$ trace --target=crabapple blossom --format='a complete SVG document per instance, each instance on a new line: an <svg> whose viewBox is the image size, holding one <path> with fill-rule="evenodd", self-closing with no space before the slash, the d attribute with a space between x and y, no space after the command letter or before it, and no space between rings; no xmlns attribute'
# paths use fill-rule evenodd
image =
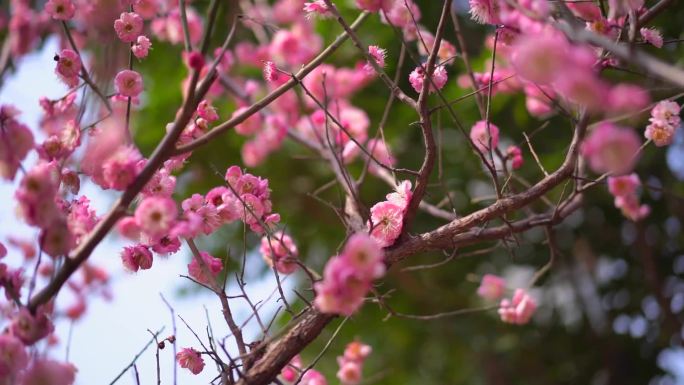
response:
<svg viewBox="0 0 684 385"><path fill-rule="evenodd" d="M498 7L497 0L469 0L470 11L471 18L475 21L482 24L493 24L497 22L498 18Z"/></svg>
<svg viewBox="0 0 684 385"><path fill-rule="evenodd" d="M503 278L495 275L489 274L485 274L482 278L481 283L476 293L481 297L490 300L496 300L500 298L504 295L506 282Z"/></svg>
<svg viewBox="0 0 684 385"><path fill-rule="evenodd" d="M141 35L144 22L141 16L134 12L123 12L118 19L114 21L114 28L120 40L126 43L132 43Z"/></svg>
<svg viewBox="0 0 684 385"><path fill-rule="evenodd" d="M176 360L180 367L188 369L192 374L196 375L202 372L205 365L204 361L199 352L192 348L184 348L176 354Z"/></svg>
<svg viewBox="0 0 684 385"><path fill-rule="evenodd" d="M500 317L503 322L520 325L528 323L536 310L537 306L536 300L523 289L516 289L512 298L513 299L502 299L498 311Z"/></svg>
<svg viewBox="0 0 684 385"><path fill-rule="evenodd" d="M2 140L0 140L0 177L9 180L13 180L22 162L34 145L34 138L28 126L15 119L20 112L7 104L0 106L0 122L3 128L1 132L2 136Z"/></svg>
<svg viewBox="0 0 684 385"><path fill-rule="evenodd" d="M121 70L116 76L114 81L117 92L121 95L125 97L129 97L133 98L138 96L142 92L143 88L143 81L141 76L138 72L131 70Z"/></svg>
<svg viewBox="0 0 684 385"><path fill-rule="evenodd" d="M298 377L298 373L302 367L301 357L299 355L295 355L290 361L281 371L280 375L283 379L289 383L294 382Z"/></svg>
<svg viewBox="0 0 684 385"><path fill-rule="evenodd" d="M331 13L327 5L324 0L313 0L315 1L306 2L303 9L305 13L309 16L315 15L323 17L327 17L331 15Z"/></svg>

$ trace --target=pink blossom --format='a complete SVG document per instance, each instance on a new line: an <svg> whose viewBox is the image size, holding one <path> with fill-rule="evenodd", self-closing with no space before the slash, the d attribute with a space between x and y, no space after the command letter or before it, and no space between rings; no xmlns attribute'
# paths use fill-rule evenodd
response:
<svg viewBox="0 0 684 385"><path fill-rule="evenodd" d="M157 238L167 234L175 222L177 215L177 210L176 203L171 199L167 197L155 196L151 196L143 199L136 209L135 214L136 221L142 232L151 238Z"/></svg>
<svg viewBox="0 0 684 385"><path fill-rule="evenodd" d="M359 383L362 377L362 366L359 362L351 361L340 361L340 367L336 375L337 377L343 385L355 385Z"/></svg>
<svg viewBox="0 0 684 385"><path fill-rule="evenodd" d="M138 240L140 237L140 228L138 225L134 216L128 216L119 220L116 225L116 229L120 235L129 239L134 240Z"/></svg>
<svg viewBox="0 0 684 385"><path fill-rule="evenodd" d="M157 14L157 12L160 7L159 0L137 0L133 2L133 10L138 14L145 19L149 19L154 18Z"/></svg>
<svg viewBox="0 0 684 385"><path fill-rule="evenodd" d="M181 245L179 237L174 237L164 236L151 245L152 250L156 253L163 255L175 253L180 249Z"/></svg>
<svg viewBox="0 0 684 385"><path fill-rule="evenodd" d="M274 62L270 61L265 61L267 62L264 62L263 70L263 74L264 78L267 82L277 82L280 76L277 67L276 67Z"/></svg>
<svg viewBox="0 0 684 385"><path fill-rule="evenodd" d="M143 35L139 35L136 40L136 43L131 46L131 50L136 58L141 59L147 57L152 44L151 45L150 39Z"/></svg>
<svg viewBox="0 0 684 385"><path fill-rule="evenodd" d="M133 98L138 96L142 92L143 88L143 81L141 76L138 72L131 70L122 70L116 75L115 80L115 86L118 93L123 96Z"/></svg>
<svg viewBox="0 0 684 385"><path fill-rule="evenodd" d="M403 217L404 209L390 202L384 201L376 204L371 208L371 216L369 225L371 228L371 236L378 242L381 247L391 246L401 233L403 225Z"/></svg>
<svg viewBox="0 0 684 385"><path fill-rule="evenodd" d="M652 140L655 145L659 147L667 146L673 143L675 131L678 128L668 124L663 124L663 121L656 120L651 123L646 127L644 135L646 138Z"/></svg>
<svg viewBox="0 0 684 385"><path fill-rule="evenodd" d="M381 15L381 20L396 27L401 28L408 32L415 32L415 23L419 22L422 16L419 7L411 0L397 0L395 1L386 3L383 7L384 12Z"/></svg>
<svg viewBox="0 0 684 385"><path fill-rule="evenodd" d="M411 200L413 194L412 191L412 183L408 180L404 180L396 187L395 192L390 193L386 197L387 201L401 208L405 212Z"/></svg>
<svg viewBox="0 0 684 385"><path fill-rule="evenodd" d="M478 150L486 154L489 150L490 144L494 148L498 147L499 137L499 128L491 122L488 125L486 121L482 120L475 123L471 129L470 134L470 139Z"/></svg>
<svg viewBox="0 0 684 385"><path fill-rule="evenodd" d="M45 5L45 10L53 19L58 20L70 20L75 14L76 8L72 1L73 0L49 0Z"/></svg>
<svg viewBox="0 0 684 385"><path fill-rule="evenodd" d="M657 103L654 107L651 112L652 119L667 122L673 125L679 125L680 121L679 115L680 113L680 106L676 102L668 100L664 100Z"/></svg>
<svg viewBox="0 0 684 385"><path fill-rule="evenodd" d="M383 253L381 248L375 240L364 233L356 233L349 238L345 245L341 255L352 269L356 269L359 275L369 280L376 279L384 275L385 271L384 258Z"/></svg>
<svg viewBox="0 0 684 385"><path fill-rule="evenodd" d="M212 256L206 252L202 251L200 255L203 261L203 266L198 261L197 256L194 256L190 264L188 264L188 272L191 277L201 283L209 285L214 281L223 268L223 261L220 259ZM211 275L207 275L208 272Z"/></svg>
<svg viewBox="0 0 684 385"><path fill-rule="evenodd" d="M635 193L623 196L617 196L615 199L615 206L621 210L624 216L633 221L638 221L646 217L650 214L650 207L647 205L641 205L638 198Z"/></svg>
<svg viewBox="0 0 684 385"><path fill-rule="evenodd" d="M582 2L570 2L565 5L571 10L571 12L575 15L587 21L596 21L601 19L602 17L600 8L594 3Z"/></svg>
<svg viewBox="0 0 684 385"><path fill-rule="evenodd" d="M256 134L262 127L263 121L259 112L253 114L243 121L235 126L235 130L238 134L246 136ZM249 107L240 107L232 114L231 118L234 118L239 115L245 112Z"/></svg>
<svg viewBox="0 0 684 385"><path fill-rule="evenodd" d="M379 46L372 45L368 47L369 56L370 55L380 68L384 68L386 55L386 50L379 47ZM368 62L363 66L364 70L370 73L374 73L374 67Z"/></svg>
<svg viewBox="0 0 684 385"><path fill-rule="evenodd" d="M355 0L355 4L359 9L371 12L377 12L383 7L384 3L387 3L387 0Z"/></svg>
<svg viewBox="0 0 684 385"><path fill-rule="evenodd" d="M609 88L608 84L599 78L593 70L575 69L569 69L554 82L554 89L561 95L571 102L584 106L593 111L601 111L611 106L605 104L609 97Z"/></svg>
<svg viewBox="0 0 684 385"><path fill-rule="evenodd" d="M75 51L68 49L64 49L59 54L54 57L57 62L56 72L59 76L61 80L71 87L75 87L78 83L78 76L82 68L82 63L80 57Z"/></svg>
<svg viewBox="0 0 684 385"><path fill-rule="evenodd" d="M288 64L292 66L297 66L305 63L312 59L318 52L322 45L321 37L312 30L312 26L308 23L301 22L296 24L289 30L285 29L281 29L274 34L268 48L268 52L273 60L277 63ZM312 75L310 73L307 78Z"/></svg>
<svg viewBox="0 0 684 385"><path fill-rule="evenodd" d="M342 256L334 256L328 262L325 267L323 280L314 285L316 293L314 303L318 310L324 313L339 314L350 316L360 308L364 302L364 298L371 286L371 283L363 272L356 269Z"/></svg>
<svg viewBox="0 0 684 385"><path fill-rule="evenodd" d="M260 251L264 259L269 266L273 267L275 262L275 267L278 272L282 274L292 274L298 267L297 260L298 250L292 238L288 235L281 232L277 232L270 236L264 236L261 240Z"/></svg>
<svg viewBox="0 0 684 385"><path fill-rule="evenodd" d="M7 254L7 250L5 246L1 241L0 244L0 259L4 258Z"/></svg>
<svg viewBox="0 0 684 385"><path fill-rule="evenodd" d="M102 175L104 179L104 184L109 188L121 191L125 190L134 180L137 176L140 169L139 165L142 157L137 148L133 146L125 146L120 148L102 164Z"/></svg>
<svg viewBox="0 0 684 385"><path fill-rule="evenodd" d="M327 385L327 381L323 375L319 372L313 369L310 369L303 375L301 380L300 385Z"/></svg>
<svg viewBox="0 0 684 385"><path fill-rule="evenodd" d="M45 228L49 227L54 221L60 217L60 213L54 198L57 192L59 184L59 176L54 163L40 163L27 172L15 193L19 206L19 212L21 216L29 225Z"/></svg>
<svg viewBox="0 0 684 385"><path fill-rule="evenodd" d="M482 278L481 283L476 293L483 298L490 300L496 300L502 297L505 291L505 287L506 283L504 279L498 276L490 274L485 274Z"/></svg>
<svg viewBox="0 0 684 385"><path fill-rule="evenodd" d="M507 157L511 162L511 166L513 169L517 169L521 168L524 162L524 159L522 155L522 151L519 146L512 145L507 148L506 153Z"/></svg>
<svg viewBox="0 0 684 385"><path fill-rule="evenodd" d="M215 107L212 106L211 102L205 99L201 101L198 105L197 110L197 115L203 119L209 122L213 122L219 119L219 117Z"/></svg>
<svg viewBox="0 0 684 385"><path fill-rule="evenodd" d="M609 191L612 195L617 197L622 196L630 195L636 193L637 188L641 185L640 179L636 173L632 173L632 174L620 176L614 176L608 177L608 187Z"/></svg>
<svg viewBox="0 0 684 385"><path fill-rule="evenodd" d="M638 86L630 84L621 83L612 87L608 95L608 106L612 111L621 112L629 112L643 109L645 107L649 104L650 99L647 91Z"/></svg>
<svg viewBox="0 0 684 385"><path fill-rule="evenodd" d="M23 369L28 365L29 357L22 342L14 336L7 334L0 334L0 379L5 379L14 377Z"/></svg>
<svg viewBox="0 0 684 385"><path fill-rule="evenodd" d="M368 142L366 147L375 159L379 162L389 167L393 167L396 163L396 159L392 156L387 145L383 140L379 139L372 139L368 141ZM374 174L377 174L382 168L375 163L372 159L369 163L369 171Z"/></svg>
<svg viewBox="0 0 684 385"><path fill-rule="evenodd" d="M434 68L432 79L433 83L429 85L428 90L429 93L432 93L436 91L436 89L442 89L447 81L447 73L445 67L442 65ZM415 91L421 93L425 76L425 71L422 66L414 69L409 76L409 81L411 85Z"/></svg>
<svg viewBox="0 0 684 385"><path fill-rule="evenodd" d="M315 1L306 2L303 9L307 16L316 15L323 17L331 16L331 13L327 5L324 0L313 0Z"/></svg>
<svg viewBox="0 0 684 385"><path fill-rule="evenodd" d="M148 247L143 245L136 245L125 247L121 254L121 258L124 266L128 271L137 272L139 269L146 270L151 268L153 263L153 257Z"/></svg>
<svg viewBox="0 0 684 385"><path fill-rule="evenodd" d="M302 367L302 363L299 355L295 355L290 361L282 370L280 374L283 379L288 382L294 382L298 378L298 374Z"/></svg>
<svg viewBox="0 0 684 385"><path fill-rule="evenodd" d="M358 341L352 341L346 345L343 358L347 361L362 362L370 355L372 351L372 347L368 345L362 343Z"/></svg>
<svg viewBox="0 0 684 385"><path fill-rule="evenodd" d="M570 63L569 52L569 44L565 38L556 34L544 34L540 35L523 35L517 38L511 50L511 65L521 77L534 83L542 84L548 84L555 80L558 76Z"/></svg>
<svg viewBox="0 0 684 385"><path fill-rule="evenodd" d="M535 300L523 289L516 289L516 290L511 300L503 299L500 304L498 312L502 321L508 323L520 325L528 323L536 310L537 304Z"/></svg>
<svg viewBox="0 0 684 385"><path fill-rule="evenodd" d="M74 236L71 232L67 223L63 218L53 220L49 226L45 228L41 235L43 250L49 255L56 258L56 257L66 255L76 246L76 240Z"/></svg>
<svg viewBox="0 0 684 385"><path fill-rule="evenodd" d="M150 180L142 190L142 194L146 196L156 195L169 197L173 194L176 184L176 177L170 174L170 172L167 168L163 167L158 171L154 174Z"/></svg>
<svg viewBox="0 0 684 385"><path fill-rule="evenodd" d="M195 375L199 374L203 369L205 365L204 361L199 352L192 348L184 348L176 354L176 359L181 368L185 368Z"/></svg>
<svg viewBox="0 0 684 385"><path fill-rule="evenodd" d="M658 48L662 48L663 44L663 38L659 30L652 28L647 28L645 27L640 29L640 33L643 40Z"/></svg>
<svg viewBox="0 0 684 385"><path fill-rule="evenodd" d="M36 342L46 337L53 332L54 327L51 321L45 313L44 307L37 310L35 315L32 315L28 309L23 306L13 318L9 328L12 335L20 339L25 345L32 345Z"/></svg>
<svg viewBox="0 0 684 385"><path fill-rule="evenodd" d="M30 366L23 375L21 385L43 385L47 384L54 385L72 385L75 380L77 368L70 363L63 363L41 358L37 358Z"/></svg>
<svg viewBox="0 0 684 385"><path fill-rule="evenodd" d="M608 122L600 122L593 130L581 145L580 151L588 160L590 168L597 173L601 173L610 172L614 174L623 174L631 171L639 156L639 148L641 144L637 135L632 129L618 126Z"/></svg>
<svg viewBox="0 0 684 385"><path fill-rule="evenodd" d="M0 122L4 128L0 132L0 177L9 180L13 180L23 160L34 146L34 138L28 126L16 120L13 116L9 116L1 110L6 110L8 106L0 106Z"/></svg>
<svg viewBox="0 0 684 385"><path fill-rule="evenodd" d="M469 0L471 18L475 21L482 24L493 24L497 22L498 18L498 5L496 0Z"/></svg>
<svg viewBox="0 0 684 385"><path fill-rule="evenodd" d="M142 32L143 26L143 20L141 16L134 12L123 12L120 16L114 23L114 28L119 38L122 42L129 43L134 42Z"/></svg>

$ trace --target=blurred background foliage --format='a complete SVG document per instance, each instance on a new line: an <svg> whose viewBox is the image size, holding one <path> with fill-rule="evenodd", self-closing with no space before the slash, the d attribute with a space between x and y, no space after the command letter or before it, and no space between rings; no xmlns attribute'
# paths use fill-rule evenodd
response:
<svg viewBox="0 0 684 385"><path fill-rule="evenodd" d="M373 346L374 352L365 367L366 384L528 384L669 384L674 380L656 364L662 350L681 346L684 299L684 259L682 229L684 185L675 175L683 176L684 140L680 129L678 142L670 150L648 146L636 171L648 186L641 198L652 207L652 214L640 224L628 222L615 207L604 184L587 193L581 210L555 229L560 255L550 273L537 284L541 307L530 326L510 326L499 321L495 310L427 321L388 316L388 311L372 302L348 321L317 367L335 384L336 360L346 343L357 338ZM488 272L508 277L511 288L525 285L534 271L549 261L549 248L541 228L523 234L507 245L491 242L460 250L460 254L475 250L492 249L484 254L456 259L436 268L410 272L402 271L407 266L439 262L447 257L439 253L418 254L392 269L377 287L379 293L389 293L386 304L401 313L425 315L486 305L474 294L481 275ZM345 230L332 208L311 196L313 191L334 179L326 162L289 139L279 151L249 173L269 178L275 210L282 215L282 225L294 236L304 262L319 272L345 239ZM155 41L150 57L136 66L144 73L147 93L142 108L134 114L135 140L145 155L149 155L164 133L164 127L172 119L181 100L180 83L187 73L180 59L180 47ZM440 141L441 181L436 173L427 200L439 203L449 190L457 213L465 214L491 203L490 179L447 113L435 114ZM491 103L492 121L501 128L504 143L520 144L527 162L518 174L532 182L543 176L530 155L523 136L548 123L531 139L546 169L552 170L561 163L572 132L568 119L558 115L541 121L528 115L522 94L497 94ZM230 131L194 153L176 192L180 200L194 193L204 193L222 182L222 173L229 165L241 165L240 148L246 139ZM395 103L384 131L400 167L418 169L424 155L420 131L412 124L418 117L402 103ZM250 258L257 258L258 237L248 233L244 245L242 225L234 224L200 242L218 256L230 258L230 266L236 270L245 247ZM468 3L455 1L475 71L483 72L492 52L483 43L494 29L473 23L467 15ZM358 31L363 42L388 48L388 72L392 77L402 41L374 14ZM378 79L351 98L351 103L364 109L372 121L369 136L374 136L390 93ZM654 22L668 39L680 39L684 7L676 2ZM610 70L606 77L636 82L653 90L653 100L674 95L676 91L648 77ZM361 190L363 202L369 207L390 191L388 185L369 175ZM449 69L449 82L443 91L450 101L471 91L457 86L456 78L466 72L459 58ZM466 129L481 118L473 97L455 104L455 110ZM417 1L423 14L421 23L434 32L442 1ZM327 62L339 66L352 66L362 58L348 41ZM226 1L213 37L213 46L219 46L229 28L235 5ZM328 44L342 31L334 20L316 20L316 30ZM340 322L336 321L303 354L305 364L315 358ZM669 44L661 51L646 47L650 53L682 62L682 44ZM419 215L411 232L416 233L432 229L444 223L423 213ZM228 118L237 107L233 98L228 96L215 100L222 118ZM338 185L321 194L320 198L340 208L342 192ZM415 64L408 59L402 70L400 88L415 96L406 79ZM234 74L261 80L260 69L237 65ZM296 275L298 292L311 299L312 293L305 275ZM337 2L349 22L359 13L346 1ZM626 122L642 133L648 113ZM248 29L239 27L235 41L255 40ZM358 161L351 166L352 175L358 176L364 165ZM457 44L450 22L445 39ZM193 1L201 14L206 9L207 1ZM553 201L560 197L561 187L547 195ZM278 321L283 325L292 319L285 313ZM541 203L531 206L539 212L545 209ZM193 289L188 286L181 289L190 296ZM433 96L429 102L434 106L440 101ZM272 274L264 265L262 274ZM294 307L303 308L301 300Z"/></svg>

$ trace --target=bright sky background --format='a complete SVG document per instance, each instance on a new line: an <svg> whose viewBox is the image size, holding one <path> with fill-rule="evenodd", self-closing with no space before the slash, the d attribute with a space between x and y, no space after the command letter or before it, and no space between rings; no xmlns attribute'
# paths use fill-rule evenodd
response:
<svg viewBox="0 0 684 385"><path fill-rule="evenodd" d="M180 274L187 274L189 251L185 244L180 252L167 258L156 258L152 269L134 274L125 273L118 254L127 241L115 236L109 236L96 248L91 260L107 269L112 276L111 289L114 296L110 303L100 299L92 300L84 318L74 324L68 359L78 367L77 384L109 384L151 338L147 329L155 331L166 326L162 336L172 335L171 317L168 309L159 297L161 292L177 311L206 342L206 306L215 335L224 337L229 331L222 317L218 300L213 294L203 289L198 294L185 297L178 297L178 288L183 283ZM41 113L38 100L41 95L56 98L63 96L66 90L53 73L53 55L58 50L54 38L39 52L22 58L18 72L6 78L4 86L0 91L0 104L13 104L23 112L19 119L30 126L39 143L44 137L36 130ZM9 234L35 240L36 232L16 217L13 197L15 186L6 181L0 183L0 219L0 239L4 244ZM260 271L261 256L254 254L248 256L247 278L250 297L255 302L267 299L276 287L273 276L249 278L249 272ZM84 181L80 194L88 196L99 215L104 214L119 193L104 192L97 187ZM155 349L152 345L138 361L141 384L156 383ZM178 369L178 384L208 383L217 372L210 361L205 359L207 365L203 373L195 377L184 369ZM169 344L160 354L162 384L171 384L173 377L173 353ZM70 323L65 321L57 324L57 333L62 342L49 353L56 359L64 361ZM177 338L178 348L190 346L201 349L196 339L177 318ZM251 314L243 299L232 300L237 322L241 323ZM276 306L275 295L260 313L266 323L270 320ZM18 250L9 247L10 255L7 259L11 265L16 266ZM135 384L132 373L127 373L116 384ZM258 330L256 323L250 323L246 330L247 336L255 336ZM234 282L228 286L228 294L237 294L238 289ZM24 165L35 163L35 156ZM236 349L231 346L231 354L237 355ZM32 264L27 266L27 271L32 272ZM16 185L21 177L18 173Z"/></svg>
<svg viewBox="0 0 684 385"><path fill-rule="evenodd" d="M178 253L167 258L156 258L152 269L135 274L123 272L119 254L126 241L110 235L94 252L91 260L107 269L112 276L111 287L114 298L110 303L99 299L91 302L85 317L74 325L68 359L78 367L77 384L109 384L151 338L147 329L155 331L165 327L162 337L172 333L169 311L160 298L160 292L171 302L175 309L204 339L207 322L204 307L206 306L215 335L222 336L229 333L221 314L220 305L214 295L203 290L199 294L186 297L177 297L177 290L181 283L180 274L186 274L189 252L186 246ZM23 112L19 119L31 127L39 142L43 138L36 129L41 112L38 102L39 96L62 97L66 90L53 73L53 55L57 50L56 39L48 42L42 51L22 58L18 72L6 78L4 86L0 91L0 104L13 104ZM4 242L9 235L35 239L36 232L16 217L13 197L14 185L4 181L0 181L0 215L0 241ZM254 302L267 299L274 291L276 286L272 275L249 277L249 273L260 271L261 257L254 253L248 256L248 292ZM674 348L663 351L658 360L659 367L679 376L676 385L684 385L684 349ZM84 183L81 193L89 197L99 215L105 214L118 193L105 192L90 184ZM138 361L141 384L156 383L155 349L151 346ZM186 370L178 368L178 384L208 383L216 372L208 359L207 366L201 375L193 376ZM173 376L173 359L171 346L160 352L162 384L171 384ZM684 135L679 129L678 146L671 146L668 162L675 172L684 172L682 167ZM49 353L56 359L65 360L69 326L68 321L57 324L58 335L63 342ZM177 331L178 347L200 347L188 329L177 319ZM231 300L239 324L249 316L249 310L243 300ZM276 307L274 297L265 305L260 313L265 322L269 321ZM116 384L135 384L132 373L126 373ZM252 322L245 330L249 339L258 333L256 324ZM9 263L18 261L17 250L10 249ZM234 282L228 289L229 294L237 294ZM286 293L291 293L291 281L284 284ZM26 164L35 163L35 154ZM231 346L231 354L237 355L235 348Z"/></svg>

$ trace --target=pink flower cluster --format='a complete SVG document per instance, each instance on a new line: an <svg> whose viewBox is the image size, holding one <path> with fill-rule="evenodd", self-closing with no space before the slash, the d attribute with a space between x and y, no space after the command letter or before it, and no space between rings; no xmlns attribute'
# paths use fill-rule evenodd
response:
<svg viewBox="0 0 684 385"><path fill-rule="evenodd" d="M318 310L325 313L340 314L350 316L362 306L365 296L371 288L372 281L384 275L385 269L382 250L380 246L374 239L363 233L356 233L349 238L340 255L332 257L325 266L323 280L314 285L316 293L314 303Z"/></svg>
<svg viewBox="0 0 684 385"><path fill-rule="evenodd" d="M619 126L609 122L601 122L596 125L588 136L583 142L580 149L583 156L587 157L591 169L597 173L603 173L622 174L631 172L635 164L639 157L639 149L641 144L638 136L635 131L629 128Z"/></svg>
<svg viewBox="0 0 684 385"><path fill-rule="evenodd" d="M623 215L633 221L638 221L649 215L651 208L647 205L641 205L639 201L638 189L641 185L641 181L637 174L633 173L632 174L608 178L608 187L609 191L614 197L614 203L617 208L621 209Z"/></svg>
<svg viewBox="0 0 684 385"><path fill-rule="evenodd" d="M356 385L361 381L362 375L363 363L372 351L371 347L358 341L353 341L346 346L343 356L336 357L339 367L337 374L337 377L343 385Z"/></svg>
<svg viewBox="0 0 684 385"><path fill-rule="evenodd" d="M280 274L291 274L297 269L298 265L297 261L298 251L293 239L288 235L279 231L271 235L262 237L260 247L260 251L264 259L268 265L275 268Z"/></svg>
<svg viewBox="0 0 684 385"><path fill-rule="evenodd" d="M650 124L646 127L645 134L645 138L652 140L655 145L660 147L669 145L673 142L675 133L681 123L680 112L681 108L675 101L664 100L657 103L651 111Z"/></svg>
<svg viewBox="0 0 684 385"><path fill-rule="evenodd" d="M502 322L520 325L528 323L536 310L537 306L536 300L523 289L516 289L512 298L513 299L503 299L501 300L498 312Z"/></svg>
<svg viewBox="0 0 684 385"><path fill-rule="evenodd" d="M176 360L180 367L188 369L192 374L196 375L202 372L205 365L204 361L199 352L193 348L184 348L176 354Z"/></svg>

